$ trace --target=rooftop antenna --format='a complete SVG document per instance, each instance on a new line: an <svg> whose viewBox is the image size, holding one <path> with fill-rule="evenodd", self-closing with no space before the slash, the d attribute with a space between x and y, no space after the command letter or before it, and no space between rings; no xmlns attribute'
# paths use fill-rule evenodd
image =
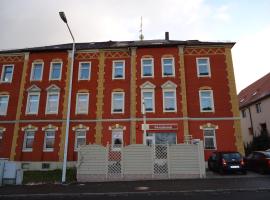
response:
<svg viewBox="0 0 270 200"><path fill-rule="evenodd" d="M140 31L139 39L142 41L144 38L142 31L143 31L142 28L142 15L141 18L140 30L139 33Z"/></svg>

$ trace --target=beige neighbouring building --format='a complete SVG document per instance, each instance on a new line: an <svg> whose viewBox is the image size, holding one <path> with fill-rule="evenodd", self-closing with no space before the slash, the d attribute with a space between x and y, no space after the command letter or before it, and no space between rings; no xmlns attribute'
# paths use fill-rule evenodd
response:
<svg viewBox="0 0 270 200"><path fill-rule="evenodd" d="M268 74L253 83L241 91L238 96L239 100L239 108L241 112L241 124L243 139L244 144L250 143L255 135L259 135L261 132L261 130L267 130L269 134L270 126L270 72Z"/></svg>

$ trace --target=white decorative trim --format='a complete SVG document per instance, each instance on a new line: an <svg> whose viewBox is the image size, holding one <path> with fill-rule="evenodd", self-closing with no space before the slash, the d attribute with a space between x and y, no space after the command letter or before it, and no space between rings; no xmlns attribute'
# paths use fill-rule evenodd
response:
<svg viewBox="0 0 270 200"><path fill-rule="evenodd" d="M163 84L161 86L162 89L176 89L177 87L177 86L174 82L170 81L168 81Z"/></svg>
<svg viewBox="0 0 270 200"><path fill-rule="evenodd" d="M42 131L45 131L49 129L54 129L52 130L58 131L58 127L51 124L47 124L49 125L42 127Z"/></svg>
<svg viewBox="0 0 270 200"><path fill-rule="evenodd" d="M147 81L143 83L140 87L142 89L153 89L157 87L152 83L149 81Z"/></svg>
<svg viewBox="0 0 270 200"><path fill-rule="evenodd" d="M79 129L84 129L88 131L89 129L89 127L82 124L78 124L80 125L74 126L73 125L72 130L75 131Z"/></svg>
<svg viewBox="0 0 270 200"><path fill-rule="evenodd" d="M126 130L126 126L118 125L120 124L116 124L112 126L111 127L110 125L108 130L112 130L117 129Z"/></svg>
<svg viewBox="0 0 270 200"><path fill-rule="evenodd" d="M4 127L0 127L0 132L5 132L6 130L6 128Z"/></svg>
<svg viewBox="0 0 270 200"><path fill-rule="evenodd" d="M38 127L34 126L30 124L26 126L21 128L22 131L30 130L37 131L38 129Z"/></svg>

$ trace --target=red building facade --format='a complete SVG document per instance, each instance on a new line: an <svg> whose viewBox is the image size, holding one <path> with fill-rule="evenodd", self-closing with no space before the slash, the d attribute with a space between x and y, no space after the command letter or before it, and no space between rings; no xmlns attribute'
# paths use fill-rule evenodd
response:
<svg viewBox="0 0 270 200"><path fill-rule="evenodd" d="M150 40L148 41L86 43L76 44L76 50L73 75L68 152L68 161L71 166L77 159L77 149L82 144L113 144L117 151L117 145L141 144L180 143L189 142L193 139L199 139L204 141L205 149L205 160L213 150L236 150L243 152L238 106L234 78L231 51L234 43L226 43L190 41ZM24 168L35 169L60 167L63 159L67 111L68 107L67 102L69 88L71 57L71 44L4 51L0 52L0 72L1 76L0 93L0 157L22 162Z"/></svg>

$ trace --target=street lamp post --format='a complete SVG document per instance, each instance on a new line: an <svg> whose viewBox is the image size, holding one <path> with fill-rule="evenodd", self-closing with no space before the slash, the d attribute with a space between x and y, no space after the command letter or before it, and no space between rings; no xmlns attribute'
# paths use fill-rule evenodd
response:
<svg viewBox="0 0 270 200"><path fill-rule="evenodd" d="M67 108L66 127L65 139L64 150L63 166L62 171L62 183L65 183L66 181L66 177L67 159L68 148L69 132L70 118L71 100L72 88L73 70L74 61L75 49L75 40L72 33L67 21L67 19L64 12L59 12L59 14L63 22L67 25L68 29L73 41L72 50L71 63L70 72L69 83L68 102Z"/></svg>

